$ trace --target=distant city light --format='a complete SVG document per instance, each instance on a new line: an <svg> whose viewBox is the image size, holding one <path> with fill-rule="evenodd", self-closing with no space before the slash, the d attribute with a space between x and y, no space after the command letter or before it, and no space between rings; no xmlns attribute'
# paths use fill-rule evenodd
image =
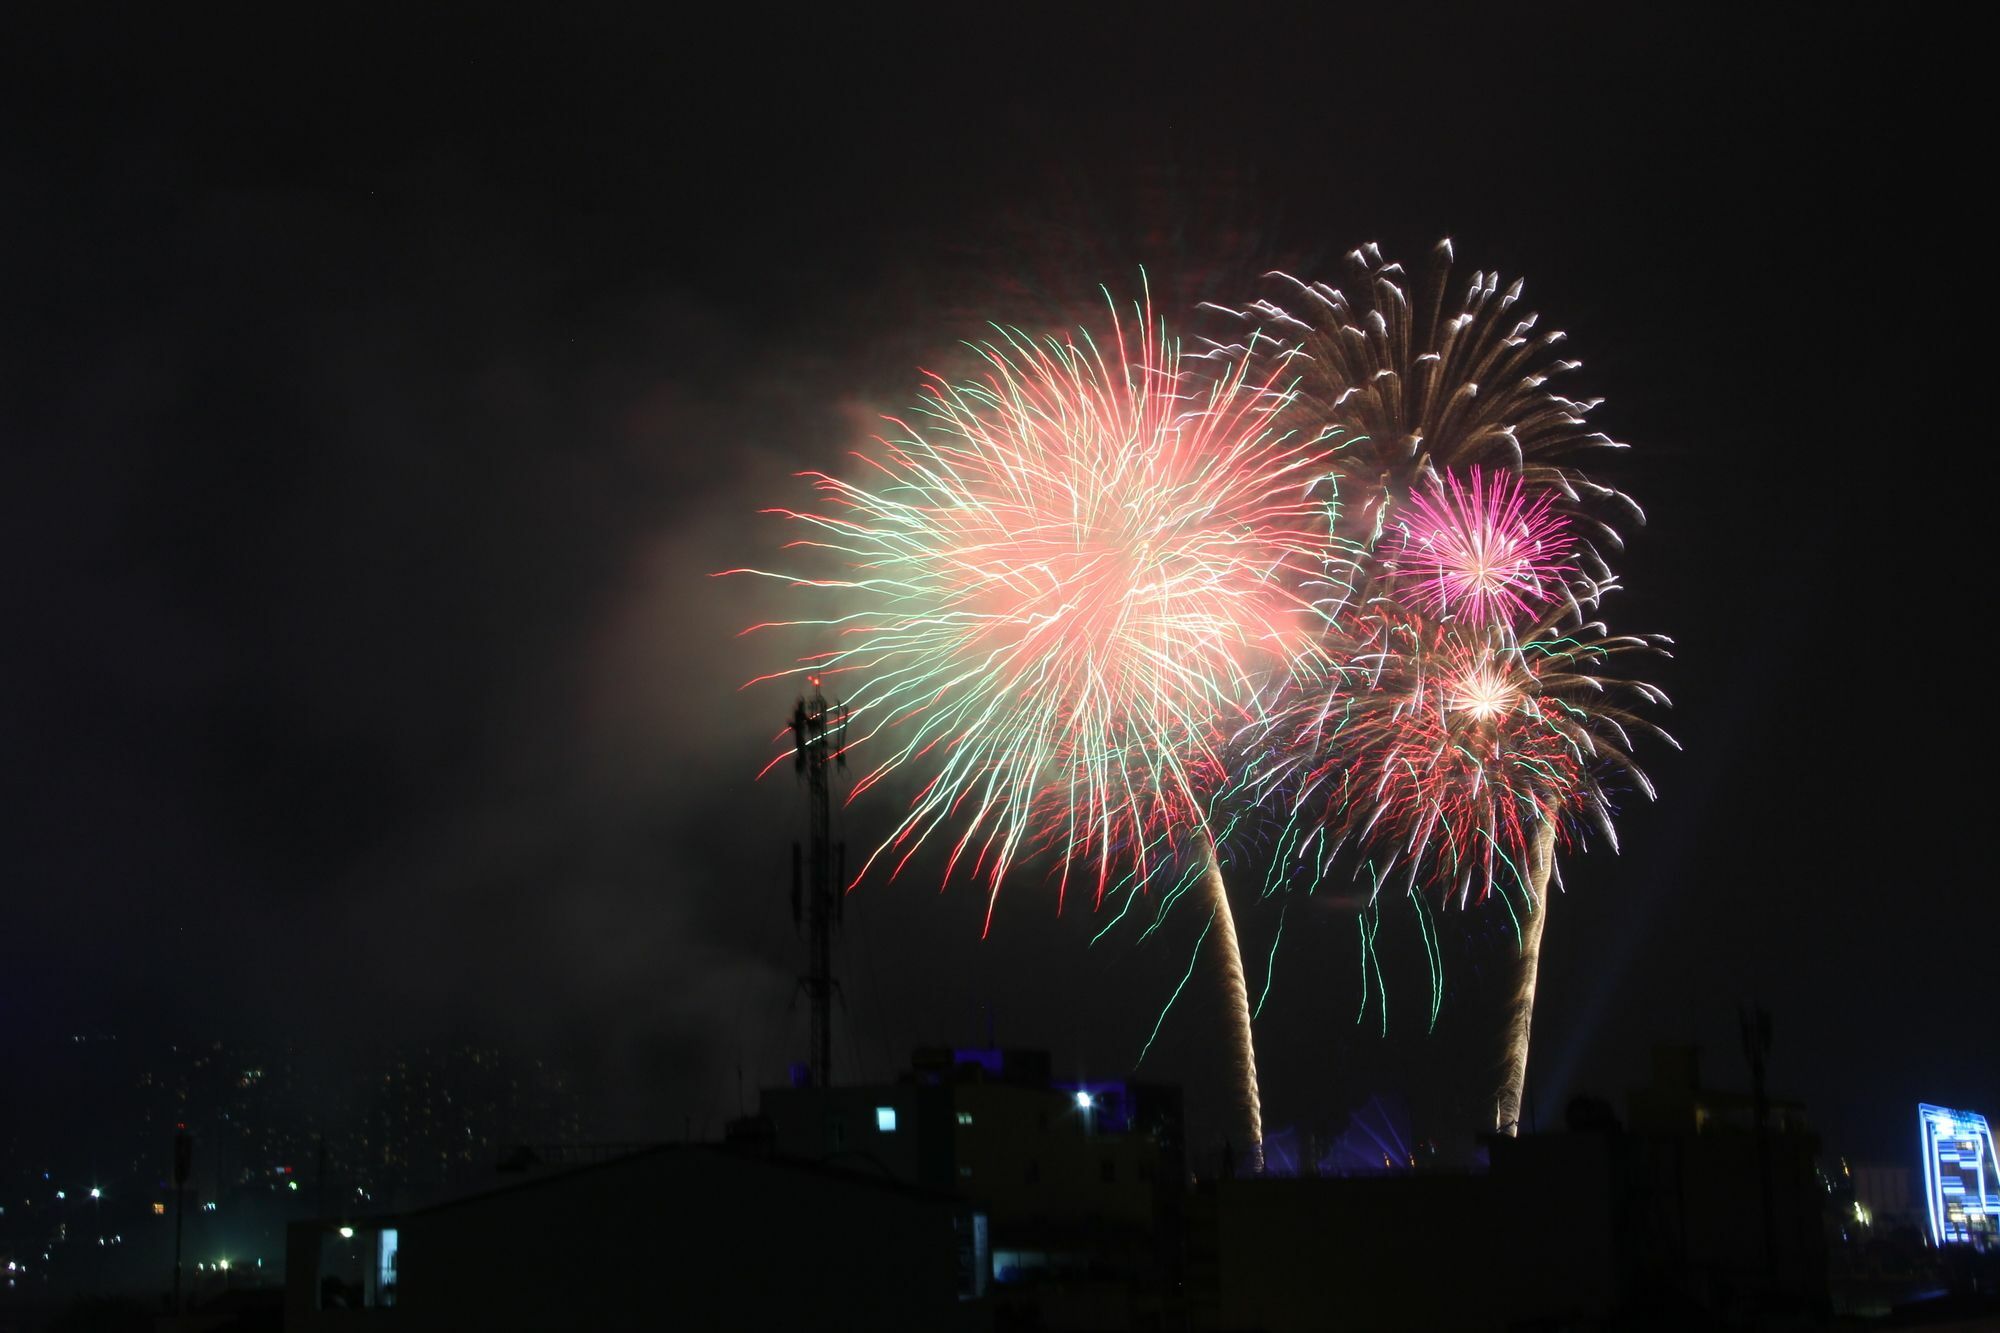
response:
<svg viewBox="0 0 2000 1333"><path fill-rule="evenodd" d="M152 1211L155 1216L163 1216L165 1212L165 1206L163 1202L156 1201L152 1205Z"/></svg>
<svg viewBox="0 0 2000 1333"><path fill-rule="evenodd" d="M877 1106L876 1112L877 1131L884 1133L896 1132L897 1124L897 1113L895 1108L890 1106Z"/></svg>
<svg viewBox="0 0 2000 1333"><path fill-rule="evenodd" d="M100 1187L93 1187L90 1191L90 1197L94 1200L101 1199L102 1195Z"/></svg>
<svg viewBox="0 0 2000 1333"><path fill-rule="evenodd" d="M66 1192L59 1190L56 1193L56 1199L60 1201L66 1200Z"/></svg>
<svg viewBox="0 0 2000 1333"><path fill-rule="evenodd" d="M344 1239L351 1239L354 1234L354 1229L349 1226L343 1226L338 1229L338 1234Z"/></svg>
<svg viewBox="0 0 2000 1333"><path fill-rule="evenodd" d="M289 1190L296 1191L298 1188L298 1184L296 1180L286 1182Z"/></svg>
<svg viewBox="0 0 2000 1333"><path fill-rule="evenodd" d="M230 1266L230 1261L226 1258L219 1260L219 1268L223 1271L229 1270Z"/></svg>
<svg viewBox="0 0 2000 1333"><path fill-rule="evenodd" d="M956 1113L956 1120L959 1125L970 1125L974 1123L973 1112L961 1110Z"/></svg>
<svg viewBox="0 0 2000 1333"><path fill-rule="evenodd" d="M1076 1103L1080 1109L1090 1109L1093 1103L1091 1094L1086 1090L1078 1090L1075 1095Z"/></svg>

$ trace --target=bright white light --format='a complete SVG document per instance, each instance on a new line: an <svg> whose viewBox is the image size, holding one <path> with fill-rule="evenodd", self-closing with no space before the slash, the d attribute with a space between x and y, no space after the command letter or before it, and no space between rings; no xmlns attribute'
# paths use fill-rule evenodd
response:
<svg viewBox="0 0 2000 1333"><path fill-rule="evenodd" d="M226 1258L219 1261L219 1268L224 1271L230 1270L230 1261Z"/></svg>
<svg viewBox="0 0 2000 1333"><path fill-rule="evenodd" d="M56 1199L60 1201L66 1200L66 1192L59 1190L56 1193Z"/></svg>
<svg viewBox="0 0 2000 1333"><path fill-rule="evenodd" d="M338 1229L339 1235L344 1239L351 1239L354 1234L353 1228L348 1226L343 1226Z"/></svg>
<svg viewBox="0 0 2000 1333"><path fill-rule="evenodd" d="M1081 1109L1090 1109L1093 1103L1091 1094L1086 1090L1078 1090L1075 1095L1077 1106Z"/></svg>
<svg viewBox="0 0 2000 1333"><path fill-rule="evenodd" d="M287 1182L289 1190L295 1191L299 1188L296 1180Z"/></svg>
<svg viewBox="0 0 2000 1333"><path fill-rule="evenodd" d="M93 1187L90 1191L90 1197L94 1200L101 1199L101 1189L97 1187Z"/></svg>
<svg viewBox="0 0 2000 1333"><path fill-rule="evenodd" d="M1464 674L1452 687L1449 706L1456 710L1469 713L1478 721L1490 721L1509 712L1516 704L1516 693L1496 670L1483 666Z"/></svg>
<svg viewBox="0 0 2000 1333"><path fill-rule="evenodd" d="M886 1133L896 1132L897 1124L897 1113L895 1107L885 1106L877 1106L876 1111L877 1127L879 1132Z"/></svg>

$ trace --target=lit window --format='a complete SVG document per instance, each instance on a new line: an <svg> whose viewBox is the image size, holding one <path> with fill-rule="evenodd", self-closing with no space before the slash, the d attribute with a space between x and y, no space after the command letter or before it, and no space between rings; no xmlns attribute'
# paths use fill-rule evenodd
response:
<svg viewBox="0 0 2000 1333"><path fill-rule="evenodd" d="M157 1216L163 1216L165 1212L165 1207L163 1202L154 1202L152 1205L153 1214Z"/></svg>
<svg viewBox="0 0 2000 1333"><path fill-rule="evenodd" d="M895 1132L897 1125L897 1113L895 1107L885 1106L877 1106L876 1111L876 1121L878 1132L889 1133Z"/></svg>
<svg viewBox="0 0 2000 1333"><path fill-rule="evenodd" d="M956 1113L957 1123L962 1126L973 1124L974 1120L972 1112L961 1110Z"/></svg>

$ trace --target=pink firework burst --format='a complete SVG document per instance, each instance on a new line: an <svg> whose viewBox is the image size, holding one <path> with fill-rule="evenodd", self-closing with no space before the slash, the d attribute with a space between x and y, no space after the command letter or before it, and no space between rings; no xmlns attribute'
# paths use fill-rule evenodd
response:
<svg viewBox="0 0 2000 1333"><path fill-rule="evenodd" d="M1569 561L1576 547L1566 518L1552 509L1554 493L1530 494L1519 477L1498 469L1486 475L1475 465L1467 482L1451 473L1414 492L1393 525L1387 556L1388 567L1410 583L1411 602L1433 617L1462 619L1478 626L1508 626L1535 614L1559 597L1575 568Z"/></svg>

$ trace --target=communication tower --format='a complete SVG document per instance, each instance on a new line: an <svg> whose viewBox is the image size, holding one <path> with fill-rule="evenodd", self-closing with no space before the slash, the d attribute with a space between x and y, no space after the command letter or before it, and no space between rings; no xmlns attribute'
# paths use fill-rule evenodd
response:
<svg viewBox="0 0 2000 1333"><path fill-rule="evenodd" d="M831 1001L838 984L831 971L831 936L841 919L845 882L845 843L833 841L831 830L831 787L834 774L846 769L845 745L848 711L844 705L828 705L817 677L810 677L811 696L798 699L791 724L795 748L795 769L806 781L808 804L808 839L804 850L796 840L793 845L792 909L796 928L803 915L809 938L808 972L799 979L811 1008L810 1084L815 1087L831 1086Z"/></svg>

